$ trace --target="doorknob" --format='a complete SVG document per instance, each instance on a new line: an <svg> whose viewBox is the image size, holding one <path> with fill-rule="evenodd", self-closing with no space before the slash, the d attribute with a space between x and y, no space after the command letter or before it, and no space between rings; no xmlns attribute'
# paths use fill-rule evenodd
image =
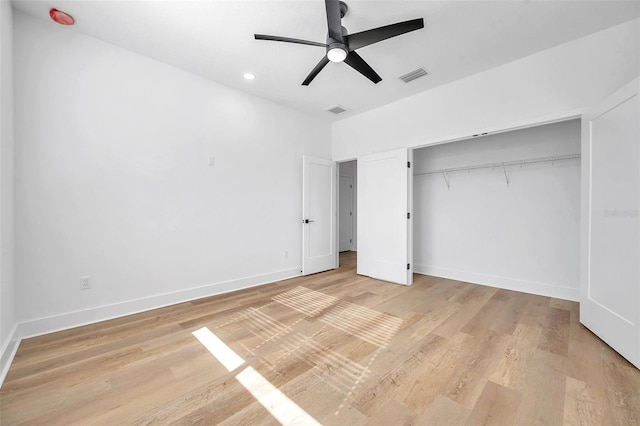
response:
<svg viewBox="0 0 640 426"><path fill-rule="evenodd" d="M304 218L303 223L307 224L308 223L314 222L314 221L309 219L305 219Z"/></svg>

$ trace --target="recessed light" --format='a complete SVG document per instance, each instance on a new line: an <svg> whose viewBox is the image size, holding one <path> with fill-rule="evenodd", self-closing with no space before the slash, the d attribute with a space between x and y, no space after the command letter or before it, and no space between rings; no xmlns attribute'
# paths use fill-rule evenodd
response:
<svg viewBox="0 0 640 426"><path fill-rule="evenodd" d="M257 77L254 74L250 73L246 73L242 76L246 79L249 80L253 80Z"/></svg>

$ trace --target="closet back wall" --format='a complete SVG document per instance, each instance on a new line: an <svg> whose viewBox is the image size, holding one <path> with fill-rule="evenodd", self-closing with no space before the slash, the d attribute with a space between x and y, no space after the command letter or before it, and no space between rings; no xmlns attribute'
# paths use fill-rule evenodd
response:
<svg viewBox="0 0 640 426"><path fill-rule="evenodd" d="M420 175L426 171L483 164L580 153L580 120L574 120L419 149L414 152L414 252L415 272L572 300L578 300L579 284L580 160L576 159L550 163L507 167L508 186L502 168L453 173L449 177L450 189L442 175Z"/></svg>

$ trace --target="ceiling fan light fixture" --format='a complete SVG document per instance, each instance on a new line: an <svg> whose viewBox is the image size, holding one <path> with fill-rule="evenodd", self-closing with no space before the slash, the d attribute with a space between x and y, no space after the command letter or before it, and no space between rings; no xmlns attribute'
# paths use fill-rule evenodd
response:
<svg viewBox="0 0 640 426"><path fill-rule="evenodd" d="M347 52L344 48L340 47L332 47L334 48L330 48L327 52L327 57L329 61L339 63L337 62L342 62L346 59L347 53Z"/></svg>

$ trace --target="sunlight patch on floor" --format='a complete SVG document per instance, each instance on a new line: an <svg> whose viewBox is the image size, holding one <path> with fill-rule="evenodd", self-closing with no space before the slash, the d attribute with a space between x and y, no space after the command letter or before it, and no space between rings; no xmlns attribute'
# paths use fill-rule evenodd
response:
<svg viewBox="0 0 640 426"><path fill-rule="evenodd" d="M192 333L215 358L229 371L233 371L245 362L242 358L235 353L232 349L223 342L212 332L206 327L204 327L197 330Z"/></svg>
<svg viewBox="0 0 640 426"><path fill-rule="evenodd" d="M273 297L273 300L310 317L316 316L324 310L338 303L340 299L318 292L299 286L279 295Z"/></svg>
<svg viewBox="0 0 640 426"><path fill-rule="evenodd" d="M386 347L387 343L393 338L400 328L403 320L399 318L383 313L346 301L341 300L335 297L299 286L273 298L273 300L310 317L318 317L320 321L365 341L380 347Z"/></svg>
<svg viewBox="0 0 640 426"><path fill-rule="evenodd" d="M321 425L316 420L279 390L253 368L249 366L235 377L255 399L277 420L283 425ZM243 359L206 327L191 332L227 370L231 372L245 363Z"/></svg>
<svg viewBox="0 0 640 426"><path fill-rule="evenodd" d="M341 301L324 313L319 319L324 322L340 330L380 347L386 347L387 343L393 338L402 325L403 320L399 318L345 301Z"/></svg>
<svg viewBox="0 0 640 426"><path fill-rule="evenodd" d="M271 341L285 351L271 368L278 369L275 365L292 356L311 367L310 372L316 379L311 381L316 384L323 383L345 397L334 415L338 413L352 397L356 388L364 382L369 375L371 364L401 328L403 320L394 316L358 305L323 293L299 286L273 297L272 300L303 315L291 324L285 324L272 317L266 305L259 308L249 308L235 322L236 326L245 329L262 341L249 351L250 356L255 356L256 349ZM297 405L252 367L248 366L235 377L274 418L283 424L319 424L307 412ZM317 341L316 337L327 325L378 348L369 359L366 366L340 353L334 351ZM231 372L246 362L205 326L192 334ZM315 318L324 326L310 335L294 331L294 327L303 320L308 320L312 325Z"/></svg>
<svg viewBox="0 0 640 426"><path fill-rule="evenodd" d="M274 418L284 425L321 425L317 421L280 391L250 366L246 368L235 377Z"/></svg>

